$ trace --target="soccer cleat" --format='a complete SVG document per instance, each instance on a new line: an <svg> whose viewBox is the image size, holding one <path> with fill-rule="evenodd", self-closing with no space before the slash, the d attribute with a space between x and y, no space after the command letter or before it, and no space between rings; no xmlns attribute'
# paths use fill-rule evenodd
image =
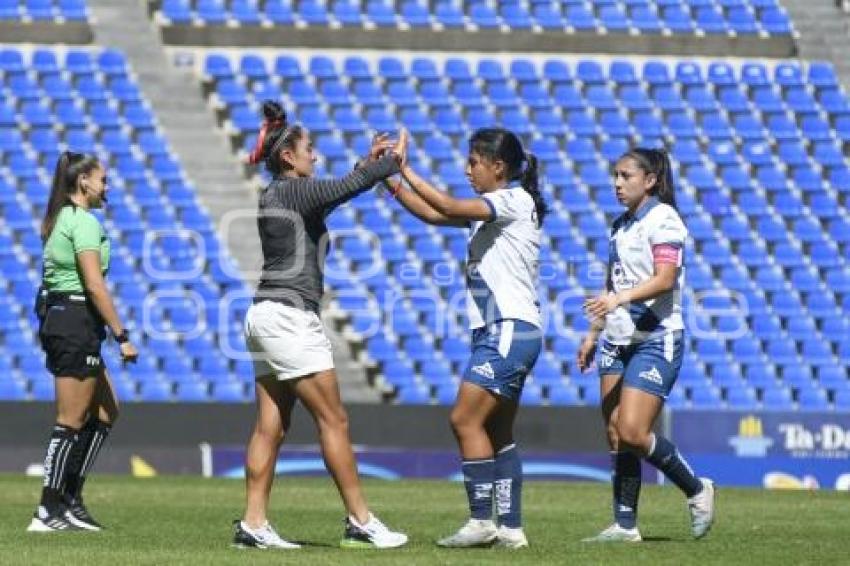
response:
<svg viewBox="0 0 850 566"><path fill-rule="evenodd" d="M345 530L343 538L340 543L340 548L369 548L382 549L399 547L407 543L408 539L407 534L391 531L371 513L367 522L361 525L352 517L347 517L345 521Z"/></svg>
<svg viewBox="0 0 850 566"><path fill-rule="evenodd" d="M260 528L253 529L247 525L244 521L234 520L235 532L232 546L236 548L277 549L297 549L301 547L299 544L289 542L281 538L267 520Z"/></svg>
<svg viewBox="0 0 850 566"><path fill-rule="evenodd" d="M99 531L104 528L97 522L89 512L85 506L81 498L77 499L71 498L66 498L65 501L66 510L64 516L65 519L72 524L84 530Z"/></svg>
<svg viewBox="0 0 850 566"><path fill-rule="evenodd" d="M705 536L710 529L714 521L715 501L715 488L713 482L706 478L700 478L703 488L699 493L688 499L688 508L690 513L692 533L695 539L699 539Z"/></svg>
<svg viewBox="0 0 850 566"><path fill-rule="evenodd" d="M30 523L27 528L27 532L37 532L42 533L53 532L74 531L83 530L70 522L65 518L65 509L61 507L51 514L44 506L39 506Z"/></svg>
<svg viewBox="0 0 850 566"><path fill-rule="evenodd" d="M510 528L503 525L498 528L497 536L495 540L495 546L510 549L516 549L528 547L528 541L522 528Z"/></svg>
<svg viewBox="0 0 850 566"><path fill-rule="evenodd" d="M637 528L627 529L622 527L618 524L614 523L597 535L583 539L582 542L598 542L602 543L611 542L641 542L642 538Z"/></svg>
<svg viewBox="0 0 850 566"><path fill-rule="evenodd" d="M459 548L483 546L489 545L495 541L498 535L499 531L492 520L469 519L469 521L454 534L437 541L437 545L442 547Z"/></svg>

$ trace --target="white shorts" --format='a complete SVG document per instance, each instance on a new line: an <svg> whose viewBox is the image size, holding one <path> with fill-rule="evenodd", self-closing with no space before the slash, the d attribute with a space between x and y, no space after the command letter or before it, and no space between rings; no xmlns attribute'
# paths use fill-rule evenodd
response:
<svg viewBox="0 0 850 566"><path fill-rule="evenodd" d="M309 374L334 368L331 343L325 334L323 324L316 313L291 307L272 301L263 301L251 305L246 313L245 324L246 345L252 354L256 378L272 375L279 380L295 379Z"/></svg>

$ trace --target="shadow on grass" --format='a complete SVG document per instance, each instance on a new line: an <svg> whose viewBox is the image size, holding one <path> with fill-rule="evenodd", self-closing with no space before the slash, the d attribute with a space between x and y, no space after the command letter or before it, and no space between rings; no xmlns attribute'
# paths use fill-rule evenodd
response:
<svg viewBox="0 0 850 566"><path fill-rule="evenodd" d="M318 542L301 540L295 540L294 543L300 545L305 548L339 548L338 544L336 545L322 542Z"/></svg>
<svg viewBox="0 0 850 566"><path fill-rule="evenodd" d="M671 542L674 540L670 537L658 536L652 536L650 537L643 537L642 542L647 543L654 543Z"/></svg>

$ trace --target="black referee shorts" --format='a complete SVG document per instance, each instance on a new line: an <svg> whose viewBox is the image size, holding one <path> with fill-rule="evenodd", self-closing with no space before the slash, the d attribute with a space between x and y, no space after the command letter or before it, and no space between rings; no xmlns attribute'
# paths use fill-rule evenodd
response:
<svg viewBox="0 0 850 566"><path fill-rule="evenodd" d="M83 378L98 377L104 366L101 354L101 345L106 336L104 323L94 306L83 294L67 293L46 293L40 292L36 302L36 310L40 322L39 335L42 347L46 355L47 369L55 376L65 376Z"/></svg>

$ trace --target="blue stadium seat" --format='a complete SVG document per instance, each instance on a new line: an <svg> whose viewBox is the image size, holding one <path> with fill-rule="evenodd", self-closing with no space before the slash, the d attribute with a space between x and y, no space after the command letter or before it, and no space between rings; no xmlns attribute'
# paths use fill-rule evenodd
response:
<svg viewBox="0 0 850 566"><path fill-rule="evenodd" d="M791 24L786 12L782 8L769 8L761 11L760 24L765 31L772 35L786 35L792 32Z"/></svg>
<svg viewBox="0 0 850 566"><path fill-rule="evenodd" d="M797 400L799 408L802 410L814 410L823 411L831 408L825 391L821 389L810 387L800 389Z"/></svg>
<svg viewBox="0 0 850 566"><path fill-rule="evenodd" d="M411 385L400 387L396 396L396 401L400 404L430 404L432 400L430 393L427 387L415 384L411 384Z"/></svg>
<svg viewBox="0 0 850 566"><path fill-rule="evenodd" d="M465 26L466 19L464 14L460 8L453 2L439 2L434 9L434 16L436 21L444 27L449 29L456 28L461 28Z"/></svg>
<svg viewBox="0 0 850 566"><path fill-rule="evenodd" d="M790 390L780 386L774 387L776 388L765 389L762 398L762 404L765 409L778 410L790 410L794 408L794 404Z"/></svg>
<svg viewBox="0 0 850 566"><path fill-rule="evenodd" d="M225 381L216 383L212 386L212 396L214 401L221 402L243 403L249 398L245 392L245 387L241 381Z"/></svg>
<svg viewBox="0 0 850 566"><path fill-rule="evenodd" d="M754 389L747 387L742 387L740 388L734 388L729 390L726 396L726 405L731 409L752 411L758 408L758 402Z"/></svg>
<svg viewBox="0 0 850 566"><path fill-rule="evenodd" d="M512 29L528 29L532 27L533 21L529 12L522 4L512 4L503 4L501 10L501 15L506 25Z"/></svg>
<svg viewBox="0 0 850 566"><path fill-rule="evenodd" d="M404 2L401 6L401 16L404 22L415 28L428 27L432 26L432 16L428 6L417 0L411 0Z"/></svg>

